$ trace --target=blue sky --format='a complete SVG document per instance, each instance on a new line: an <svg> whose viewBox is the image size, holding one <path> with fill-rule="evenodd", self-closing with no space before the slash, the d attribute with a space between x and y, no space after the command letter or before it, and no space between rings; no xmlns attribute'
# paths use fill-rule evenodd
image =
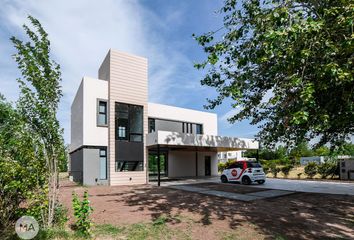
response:
<svg viewBox="0 0 354 240"><path fill-rule="evenodd" d="M11 56L16 52L9 40L12 35L23 38L22 24L27 22L26 17L29 14L39 19L48 33L51 42L53 58L61 65L63 82L62 83L64 96L60 105L58 117L63 128L66 142L70 143L70 106L81 80L83 76L97 77L98 68L106 53L111 48L147 57L149 62L149 101L159 103L200 110L204 110L203 106L206 102L206 97L212 98L215 94L215 90L199 85L203 73L193 68L193 63L203 60L205 55L192 37L193 33L200 34L207 31L217 29L222 25L222 17L215 13L222 5L223 0L182 0L176 1L157 0L153 1L147 0L136 1L132 0L102 0L98 1L80 0L60 0L55 1L47 0L0 0L2 6L0 10L0 91L9 101L15 101L18 96L18 86L16 80L20 75L16 65ZM243 137L253 137L257 132L257 128L245 121L231 125L226 121L236 110L232 109L229 103L225 103L211 112L218 113L218 129L220 135Z"/></svg>

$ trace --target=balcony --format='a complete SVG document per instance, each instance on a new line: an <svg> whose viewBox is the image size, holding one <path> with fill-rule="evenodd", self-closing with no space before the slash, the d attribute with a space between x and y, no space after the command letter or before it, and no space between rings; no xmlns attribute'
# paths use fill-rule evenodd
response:
<svg viewBox="0 0 354 240"><path fill-rule="evenodd" d="M208 149L212 151L231 151L253 149L258 149L259 145L258 141L252 139L220 136L193 134L189 134L177 132L161 131L151 133L147 134L146 141L146 145L149 149L157 145L166 147L191 148L193 149L198 148Z"/></svg>

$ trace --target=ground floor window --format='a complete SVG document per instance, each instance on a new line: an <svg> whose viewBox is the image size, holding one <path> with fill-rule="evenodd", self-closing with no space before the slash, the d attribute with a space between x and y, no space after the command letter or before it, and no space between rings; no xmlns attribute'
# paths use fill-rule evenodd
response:
<svg viewBox="0 0 354 240"><path fill-rule="evenodd" d="M116 165L115 168L116 172L131 171L143 171L143 161L116 161Z"/></svg>
<svg viewBox="0 0 354 240"><path fill-rule="evenodd" d="M106 180L107 178L107 150L105 149L101 149L99 150L100 166L100 179L102 180Z"/></svg>

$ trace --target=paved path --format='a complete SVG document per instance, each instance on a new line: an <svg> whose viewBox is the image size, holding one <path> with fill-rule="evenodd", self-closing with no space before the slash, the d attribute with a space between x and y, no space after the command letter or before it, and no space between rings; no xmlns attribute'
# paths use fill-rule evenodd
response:
<svg viewBox="0 0 354 240"><path fill-rule="evenodd" d="M262 185L252 185L253 187L262 188L275 189L293 191L305 192L320 193L337 194L341 194L354 195L354 183L340 182L331 182L319 181L297 180L275 179L271 178L267 178L266 182Z"/></svg>
<svg viewBox="0 0 354 240"><path fill-rule="evenodd" d="M354 195L354 183L342 182L334 182L318 181L298 180L276 179L271 178L267 178L266 182L262 185L254 184L249 186L253 187L273 189L291 191L305 192L320 193L337 194L341 194ZM191 184L195 184L199 183L208 182L220 183L219 177L210 177L212 178L191 179L187 179L176 181L162 182L162 186L180 185Z"/></svg>
<svg viewBox="0 0 354 240"><path fill-rule="evenodd" d="M246 202L255 200L268 198L273 197L277 197L287 195L294 193L294 192L289 191L277 190L268 190L256 192L242 194L222 191L213 190L206 187L202 188L186 184L188 185L173 185L167 186L170 188L187 191L191 192L195 192L203 194L226 198L234 200L245 201L247 201Z"/></svg>

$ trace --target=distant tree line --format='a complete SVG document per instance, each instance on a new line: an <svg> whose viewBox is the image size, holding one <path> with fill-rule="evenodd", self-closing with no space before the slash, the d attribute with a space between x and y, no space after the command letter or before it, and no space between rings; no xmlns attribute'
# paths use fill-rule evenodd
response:
<svg viewBox="0 0 354 240"><path fill-rule="evenodd" d="M285 161L287 160L297 162L299 161L301 157L320 156L330 156L347 155L354 156L354 143L346 143L337 150L332 151L326 146L317 147L311 148L307 142L302 142L290 150L283 146L279 146L273 149L265 148L261 148L259 151L259 160L281 160ZM249 150L244 153L244 157L253 158L257 158L257 150Z"/></svg>

